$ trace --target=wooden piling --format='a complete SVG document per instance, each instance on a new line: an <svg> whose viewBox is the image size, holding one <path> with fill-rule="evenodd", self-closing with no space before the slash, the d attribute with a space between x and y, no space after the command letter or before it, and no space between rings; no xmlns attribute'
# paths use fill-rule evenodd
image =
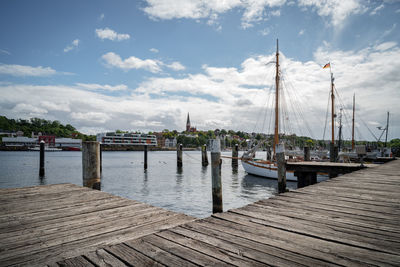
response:
<svg viewBox="0 0 400 267"><path fill-rule="evenodd" d="M221 171L220 173L221 164L220 166L221 159L220 144L220 140L218 139L215 139L211 140L211 154L212 176L212 191L213 209L213 213L216 213L223 212L222 192Z"/></svg>
<svg viewBox="0 0 400 267"><path fill-rule="evenodd" d="M232 147L232 167L237 167L238 165L238 144L234 144L236 145Z"/></svg>
<svg viewBox="0 0 400 267"><path fill-rule="evenodd" d="M202 166L208 166L209 162L208 161L207 150L207 146L204 144L202 147Z"/></svg>
<svg viewBox="0 0 400 267"><path fill-rule="evenodd" d="M101 186L100 181L100 143L96 141L88 141L86 142L82 142L82 167L83 181L83 185L90 188L100 190Z"/></svg>
<svg viewBox="0 0 400 267"><path fill-rule="evenodd" d="M304 148L304 161L309 161L311 160L310 153L310 148L306 146Z"/></svg>
<svg viewBox="0 0 400 267"><path fill-rule="evenodd" d="M147 170L147 160L148 146L146 145L144 145L144 170Z"/></svg>
<svg viewBox="0 0 400 267"><path fill-rule="evenodd" d="M180 143L177 147L177 166L178 168L182 168L183 164L183 159L182 155L183 145L181 144Z"/></svg>
<svg viewBox="0 0 400 267"><path fill-rule="evenodd" d="M100 148L100 173L102 173L102 158L103 146L100 142L99 146Z"/></svg>
<svg viewBox="0 0 400 267"><path fill-rule="evenodd" d="M39 176L43 177L45 174L45 142L42 140L40 143L40 161L39 172Z"/></svg>
<svg viewBox="0 0 400 267"><path fill-rule="evenodd" d="M278 144L275 149L276 153L277 164L278 172L278 193L284 193L286 190L286 162L284 152L284 145L280 144Z"/></svg>

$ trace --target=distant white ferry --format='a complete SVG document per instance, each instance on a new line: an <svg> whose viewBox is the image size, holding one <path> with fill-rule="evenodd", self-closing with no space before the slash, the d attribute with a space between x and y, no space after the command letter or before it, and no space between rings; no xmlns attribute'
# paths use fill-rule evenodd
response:
<svg viewBox="0 0 400 267"><path fill-rule="evenodd" d="M101 142L102 144L125 145L146 145L157 146L157 139L155 135L144 134L132 133L124 133L108 132L106 133L101 133L97 134L96 138L98 142Z"/></svg>

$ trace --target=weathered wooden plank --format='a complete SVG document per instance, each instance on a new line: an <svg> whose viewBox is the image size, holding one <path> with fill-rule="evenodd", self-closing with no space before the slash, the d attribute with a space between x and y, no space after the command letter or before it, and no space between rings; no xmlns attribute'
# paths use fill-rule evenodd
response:
<svg viewBox="0 0 400 267"><path fill-rule="evenodd" d="M333 255L327 255L322 251L314 249L306 249L302 246L292 242L290 240L282 238L278 235L269 235L269 231L264 235L250 235L245 231L237 230L222 224L214 224L208 221L202 220L191 223L185 224L171 230L176 231L181 228L187 229L191 231L198 232L194 237L202 240L204 242L214 242L217 237L225 242L219 242L224 249L229 250L226 246L226 243L233 243L231 251L239 253L244 256L263 263L276 266L284 264L290 266L296 264L312 266L331 266L339 264L346 265L354 263L347 259L340 258ZM361 266L359 263L354 266ZM207 235L207 237L202 237L202 235Z"/></svg>
<svg viewBox="0 0 400 267"><path fill-rule="evenodd" d="M106 248L107 251L117 257L126 264L130 266L162 266L162 265L152 259L141 253L135 250L134 250L123 244L119 244Z"/></svg>
<svg viewBox="0 0 400 267"><path fill-rule="evenodd" d="M198 252L189 248L179 245L179 244L155 235L149 235L142 238L143 240L176 256L184 259L201 266L216 266L214 265L223 266L228 266L228 264L220 260Z"/></svg>
<svg viewBox="0 0 400 267"><path fill-rule="evenodd" d="M154 234L156 235L169 240L177 243L188 248L190 248L199 252L213 257L221 260L229 264L240 266L263 266L259 263L250 259L247 259L239 254L235 254L228 251L225 251L220 247L211 246L206 243L196 240L172 231L166 230L168 231L164 231Z"/></svg>
<svg viewBox="0 0 400 267"><path fill-rule="evenodd" d="M168 252L150 243L146 242L141 238L139 239L131 240L123 243L133 250L135 250L150 258L154 261L164 265L171 266L197 266L189 260L183 259Z"/></svg>
<svg viewBox="0 0 400 267"><path fill-rule="evenodd" d="M95 251L88 253L83 256L85 258L97 266L102 267L107 267L111 266L116 267L125 267L126 265L116 257L109 253L103 249L99 249Z"/></svg>
<svg viewBox="0 0 400 267"><path fill-rule="evenodd" d="M325 225L304 220L298 220L274 214L264 214L259 212L259 210L253 211L240 209L236 209L231 211L236 217L263 225L270 226L279 229L289 231L322 239L359 247L387 253L394 253L392 254L400 253L400 242L392 242L354 234L350 234L337 227L330 227ZM220 215L216 213L215 217L219 217Z"/></svg>
<svg viewBox="0 0 400 267"><path fill-rule="evenodd" d="M140 224L115 231L104 233L100 233L96 235L53 246L46 246L42 249L32 251L28 251L24 254L19 254L5 260L0 260L0 265L26 264L34 262L37 264L43 264L67 258L75 257L95 250L100 247L121 243L128 240L138 238L155 232L173 227L184 223L193 220L193 218L182 214L178 214L170 212L164 216L160 217L160 220L148 223Z"/></svg>
<svg viewBox="0 0 400 267"><path fill-rule="evenodd" d="M299 191L295 190L297 191L290 191L283 195L284 196L302 197L307 198L314 199L312 198L320 199L324 199L334 201L341 201L349 203L353 203L363 205L374 206L378 209L386 210L395 209L400 209L400 204L398 205L391 203L384 202L380 202L375 200L371 200L361 199L343 196L331 194L320 195L310 190L306 191Z"/></svg>
<svg viewBox="0 0 400 267"><path fill-rule="evenodd" d="M28 229L24 231L13 232L6 236L2 235L3 239L0 243L0 248L11 249L15 247L31 245L40 242L47 242L52 239L58 239L64 236L69 236L76 235L76 238L81 238L80 233L85 230L85 234L93 230L94 231L100 227L104 230L111 227L115 227L115 222L117 221L131 219L139 219L143 217L147 218L153 214L164 213L165 211L155 207L148 207L140 209L133 209L129 206L124 209L118 208L112 210L108 213L104 213L104 212L92 214L92 216L82 216L76 219L72 218L59 223L46 225L41 227ZM40 240L36 237L40 235Z"/></svg>
<svg viewBox="0 0 400 267"><path fill-rule="evenodd" d="M88 266L89 267L93 266L93 267L95 266L83 257L81 256L70 259L67 259L58 263L60 267L84 267Z"/></svg>
<svg viewBox="0 0 400 267"><path fill-rule="evenodd" d="M43 229L51 228L59 223L64 223L69 221L73 222L82 218L87 218L95 216L103 216L113 212L115 210L131 209L132 211L149 208L149 205L142 204L130 203L128 199L123 201L115 201L99 203L99 206L89 206L89 208L76 207L76 210L70 209L60 211L56 210L53 215L48 213L39 215L31 214L24 216L10 216L10 221L0 223L0 227L5 231L0 231L0 237L4 237L8 235L14 235L14 231L22 231L27 230L30 232L40 227Z"/></svg>
<svg viewBox="0 0 400 267"><path fill-rule="evenodd" d="M13 245L5 246L2 247L2 252L0 256L0 259L5 259L16 255L28 253L39 250L44 250L50 247L59 245L101 234L105 234L110 232L114 232L119 230L140 225L147 224L153 221L161 220L169 215L168 214L172 215L172 213L165 210L160 210L157 208L152 208L154 209L144 214L134 214L130 216L118 218L113 218L110 220L102 220L100 223L92 225L83 225L79 227L60 232L56 232L26 241L22 235L20 242L13 242Z"/></svg>
<svg viewBox="0 0 400 267"><path fill-rule="evenodd" d="M304 220L317 223L329 227L338 228L342 231L353 234L353 233L364 236L378 239L392 241L396 241L400 240L400 233L397 233L378 229L375 225L368 224L359 222L352 220L348 220L335 216L331 216L323 214L312 212L305 210L296 209L288 208L289 209L281 208L277 208L269 206L254 204L241 208L244 210L263 209L265 210L256 210L259 212L266 214L274 214L291 218Z"/></svg>
<svg viewBox="0 0 400 267"><path fill-rule="evenodd" d="M313 214L317 214L329 216L340 219L344 220L353 224L357 224L364 225L368 227L374 226L377 229L395 233L399 233L399 229L393 221L369 217L357 215L350 213L346 213L331 209L327 208L311 207L308 205L297 205L293 203L287 203L283 201L278 202L274 201L268 202L260 201L256 204L261 205L290 209L295 212L302 210L307 211Z"/></svg>
<svg viewBox="0 0 400 267"><path fill-rule="evenodd" d="M396 223L394 219L379 213L375 213L346 208L325 205L321 205L310 203L304 204L298 201L290 201L285 198L285 201L277 198L272 200L267 204L274 204L282 206L289 206L294 208L312 210L319 212L325 212L331 214L336 214L339 216L357 219L366 221L370 222L374 222L381 225L397 229L398 228ZM263 204L265 202L259 202ZM393 217L396 218L396 216Z"/></svg>
<svg viewBox="0 0 400 267"><path fill-rule="evenodd" d="M285 249L276 248L276 247L260 243L244 238L224 233L224 232L212 229L206 228L199 224L195 223L190 223L181 226L169 229L168 232L174 232L209 245L219 250L225 254L243 258L252 261L251 266L255 263L262 264L286 266L304 265L313 266L331 266L329 263L304 256L301 254L293 253Z"/></svg>
<svg viewBox="0 0 400 267"><path fill-rule="evenodd" d="M273 237L286 240L302 247L304 253L305 250L324 252L322 256L328 260L326 257L332 257L336 258L339 254L339 259L335 260L346 259L352 262L352 264L359 262L359 263L380 265L385 264L389 264L393 265L400 264L400 255L395 255L357 247L347 245L335 242L328 241L306 235L299 234L271 227L265 225L261 226L248 220L241 220L236 216L232 216L228 213L224 213L218 218L213 218L207 219L206 223L211 223L210 227L221 227L221 230L230 231L234 234L246 235L249 238L260 239L260 242ZM286 243L284 247L288 247Z"/></svg>

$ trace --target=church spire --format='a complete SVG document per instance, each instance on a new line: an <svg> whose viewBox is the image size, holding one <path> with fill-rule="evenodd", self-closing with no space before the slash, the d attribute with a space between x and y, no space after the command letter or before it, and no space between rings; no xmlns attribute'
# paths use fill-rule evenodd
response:
<svg viewBox="0 0 400 267"><path fill-rule="evenodd" d="M190 121L189 112L187 116L186 131L189 132L191 127L190 122Z"/></svg>

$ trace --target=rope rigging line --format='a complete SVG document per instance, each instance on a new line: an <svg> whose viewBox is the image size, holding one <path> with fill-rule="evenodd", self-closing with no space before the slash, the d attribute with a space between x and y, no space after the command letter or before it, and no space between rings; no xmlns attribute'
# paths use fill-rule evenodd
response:
<svg viewBox="0 0 400 267"><path fill-rule="evenodd" d="M327 107L326 111L325 122L323 134L322 140L325 140L325 136L327 124L329 111L330 97L330 92L328 92L328 96Z"/></svg>

